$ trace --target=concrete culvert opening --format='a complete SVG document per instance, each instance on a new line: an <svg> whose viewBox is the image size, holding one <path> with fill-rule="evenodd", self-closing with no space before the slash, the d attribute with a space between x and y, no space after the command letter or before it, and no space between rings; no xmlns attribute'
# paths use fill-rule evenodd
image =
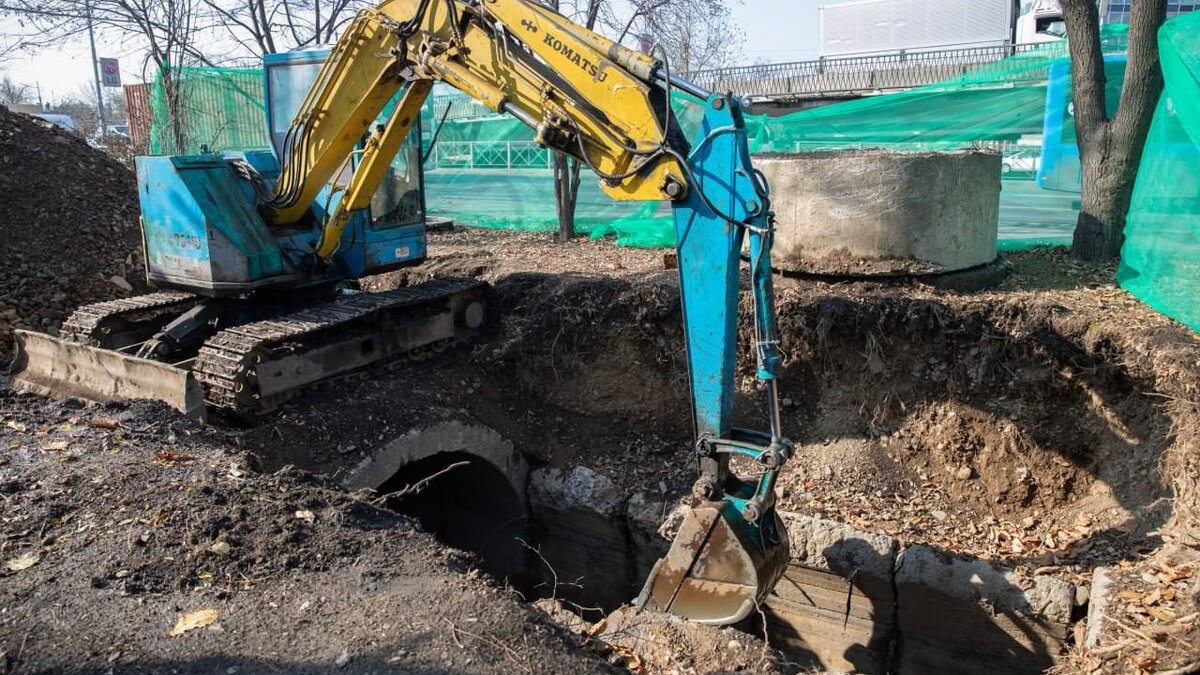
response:
<svg viewBox="0 0 1200 675"><path fill-rule="evenodd" d="M527 551L522 544L527 521L522 500L505 475L489 462L467 452L444 452L405 464L377 490L388 496L387 507L417 519L425 530L447 545L479 554L486 571L498 578L518 581L524 570Z"/></svg>

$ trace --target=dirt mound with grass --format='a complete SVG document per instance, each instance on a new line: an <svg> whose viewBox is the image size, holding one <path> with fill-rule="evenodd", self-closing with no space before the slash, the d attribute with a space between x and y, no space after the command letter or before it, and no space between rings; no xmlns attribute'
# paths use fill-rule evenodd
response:
<svg viewBox="0 0 1200 675"><path fill-rule="evenodd" d="M11 356L12 329L27 328L53 332L77 305L117 298L145 289L138 222L139 212L133 171L101 151L89 147L81 137L33 117L0 109L0 203L5 204L0 216L0 338L0 363Z"/></svg>

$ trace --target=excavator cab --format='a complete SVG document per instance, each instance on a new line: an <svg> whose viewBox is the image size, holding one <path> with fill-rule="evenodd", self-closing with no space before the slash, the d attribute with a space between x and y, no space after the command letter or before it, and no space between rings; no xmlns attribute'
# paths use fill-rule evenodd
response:
<svg viewBox="0 0 1200 675"><path fill-rule="evenodd" d="M367 207L354 213L342 234L336 257L346 278L355 278L420 263L426 256L426 210L424 177L421 158L422 124L414 124L400 147L388 163ZM287 137L292 121L329 56L329 48L299 50L263 56L266 98L266 123L274 153L280 167L287 163L289 151ZM326 217L357 168L363 147L360 142L358 149L332 178L313 203L314 219L319 221ZM402 93L397 93L375 120L376 127L385 124Z"/></svg>

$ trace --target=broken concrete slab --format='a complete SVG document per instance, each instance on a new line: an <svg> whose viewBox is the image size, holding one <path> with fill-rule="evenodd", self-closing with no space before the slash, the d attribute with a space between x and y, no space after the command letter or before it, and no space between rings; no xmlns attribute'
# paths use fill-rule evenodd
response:
<svg viewBox="0 0 1200 675"><path fill-rule="evenodd" d="M574 510L614 518L619 517L625 499L611 479L585 466L576 466L569 469L547 468L536 470L530 477L528 491L531 502L564 510Z"/></svg>
<svg viewBox="0 0 1200 675"><path fill-rule="evenodd" d="M1066 650L1075 591L1070 583L1047 576L1019 577L1011 570L980 560L960 557L917 544L903 551L897 558L896 577L900 649L897 667L901 672L978 673L1039 673L1052 666Z"/></svg>
<svg viewBox="0 0 1200 675"><path fill-rule="evenodd" d="M886 673L895 632L895 595L893 591L893 573L898 547L896 540L884 535L864 532L844 524L793 514L781 514L788 532L792 558L791 564L767 601L766 612L773 643L804 667L867 673Z"/></svg>
<svg viewBox="0 0 1200 675"><path fill-rule="evenodd" d="M885 592L890 592L898 545L895 539L886 535L866 532L845 524L796 514L785 513L781 515L787 528L793 564L834 574L846 579L853 578L864 584L868 579L879 582L886 587Z"/></svg>

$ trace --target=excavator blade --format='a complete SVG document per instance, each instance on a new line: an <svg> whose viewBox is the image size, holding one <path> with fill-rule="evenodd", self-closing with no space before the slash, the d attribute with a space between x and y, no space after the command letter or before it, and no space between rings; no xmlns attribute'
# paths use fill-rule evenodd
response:
<svg viewBox="0 0 1200 675"><path fill-rule="evenodd" d="M765 598L783 573L789 559L786 535L782 523L772 509L769 516L780 534L780 544L764 545L758 539L758 529L742 520L731 503L717 502L692 509L687 515L667 554L655 564L636 604L645 609L667 612L696 622L714 625L733 624L747 617Z"/></svg>
<svg viewBox="0 0 1200 675"><path fill-rule="evenodd" d="M204 393L190 371L164 363L135 357L115 351L85 345L31 331L16 330L17 354L12 367L12 387L19 390L57 398L75 397L101 402L123 399L160 399L197 420L205 417Z"/></svg>

